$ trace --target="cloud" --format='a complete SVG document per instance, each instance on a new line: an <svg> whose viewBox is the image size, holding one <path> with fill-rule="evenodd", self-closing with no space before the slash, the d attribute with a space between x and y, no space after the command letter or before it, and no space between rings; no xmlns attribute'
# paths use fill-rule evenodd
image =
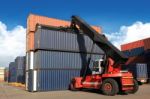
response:
<svg viewBox="0 0 150 99"><path fill-rule="evenodd" d="M22 26L19 25L15 27L11 30L7 30L7 26L4 23L0 22L0 66L8 66L9 62L13 61L14 60L16 56L25 55L25 44L26 46L25 41L26 36L25 32L26 34L26 29Z"/></svg>
<svg viewBox="0 0 150 99"><path fill-rule="evenodd" d="M121 26L119 31L114 33L105 33L108 38L116 47L120 49L120 45L131 42L139 40L150 37L150 23L144 23L142 22L138 21L129 26Z"/></svg>

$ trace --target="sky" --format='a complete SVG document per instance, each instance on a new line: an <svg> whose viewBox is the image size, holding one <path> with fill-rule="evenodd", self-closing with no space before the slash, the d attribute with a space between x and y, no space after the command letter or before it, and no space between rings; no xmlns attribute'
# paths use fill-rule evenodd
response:
<svg viewBox="0 0 150 99"><path fill-rule="evenodd" d="M70 20L72 15L78 15L90 24L102 27L103 32L114 45L120 49L120 45L126 43L134 41L145 38L150 37L150 4L150 0L1 0L0 7L0 62L0 66L8 66L9 62L14 60L15 57L19 55L25 55L25 40L26 26L26 22L27 18L30 13L37 14L50 17L66 20Z"/></svg>

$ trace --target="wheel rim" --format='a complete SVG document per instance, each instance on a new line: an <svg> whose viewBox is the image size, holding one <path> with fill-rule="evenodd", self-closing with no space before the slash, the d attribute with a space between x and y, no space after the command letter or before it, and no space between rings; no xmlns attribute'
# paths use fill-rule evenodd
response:
<svg viewBox="0 0 150 99"><path fill-rule="evenodd" d="M110 83L106 83L104 86L104 90L108 91L112 91L112 85Z"/></svg>

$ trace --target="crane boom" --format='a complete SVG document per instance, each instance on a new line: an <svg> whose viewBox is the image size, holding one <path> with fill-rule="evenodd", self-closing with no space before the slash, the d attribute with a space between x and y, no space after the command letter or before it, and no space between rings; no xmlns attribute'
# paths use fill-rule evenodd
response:
<svg viewBox="0 0 150 99"><path fill-rule="evenodd" d="M114 60L115 64L125 63L128 59L129 58L125 57L123 53L119 50L112 44L107 40L105 36L99 33L92 28L92 27L79 17L77 16L72 16L72 18L71 27L75 27L77 24L77 28L78 26L80 30L81 29L83 32L84 33L92 39L95 44L96 44L105 52L106 56L112 58Z"/></svg>

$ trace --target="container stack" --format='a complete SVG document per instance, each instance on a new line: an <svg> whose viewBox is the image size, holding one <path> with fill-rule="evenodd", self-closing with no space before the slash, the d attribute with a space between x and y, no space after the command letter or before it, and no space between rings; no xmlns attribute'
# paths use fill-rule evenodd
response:
<svg viewBox="0 0 150 99"><path fill-rule="evenodd" d="M4 82L4 79L5 67L0 67L0 82Z"/></svg>
<svg viewBox="0 0 150 99"><path fill-rule="evenodd" d="M17 82L20 83L25 83L25 56L19 56L15 59L15 63L17 70L16 68L17 76Z"/></svg>
<svg viewBox="0 0 150 99"><path fill-rule="evenodd" d="M29 91L43 91L60 90L64 90L68 89L68 87L72 78L78 76L82 76L86 73L91 73L92 60L98 59L102 58L103 54L103 51L96 45L95 45L89 37L80 33L78 34L74 32L60 31L51 28L51 26L57 26L55 27L65 26L69 26L71 22L56 19L39 16L34 15L30 15L28 18L27 30L27 51L26 80L26 89ZM100 28L96 27L93 28L100 32ZM85 68L87 68L87 72L85 72ZM35 27L32 30L31 27ZM32 38L33 39L28 39L28 38ZM38 23L38 25L36 24L34 23ZM89 68L88 66L89 63Z"/></svg>
<svg viewBox="0 0 150 99"><path fill-rule="evenodd" d="M146 83L148 80L148 67L146 63L136 63L134 64L130 64L123 66L123 69L125 69L133 73L133 76L139 81L143 83Z"/></svg>
<svg viewBox="0 0 150 99"><path fill-rule="evenodd" d="M9 71L8 67L6 67L4 73L4 81L7 82L8 82L8 79Z"/></svg>
<svg viewBox="0 0 150 99"><path fill-rule="evenodd" d="M150 72L149 68L150 69L149 65L150 61L150 38L147 38L145 39L133 42L127 44L121 45L121 49L124 54L129 57L129 59L126 64L126 65L130 71L131 69L133 73L134 73L136 78L139 78L135 75L138 75L139 73L139 72L134 72L137 71L136 67L138 66L142 66L140 67L145 69L144 70L142 69L143 71L141 72L140 73L145 74L149 75L144 77L146 79L150 79ZM140 64L146 64L144 65L138 65ZM145 70L146 69L148 70ZM138 74L135 74L136 73Z"/></svg>
<svg viewBox="0 0 150 99"><path fill-rule="evenodd" d="M18 56L15 60L15 61L10 63L9 66L9 77L8 82L11 82L9 83L14 82L21 83L25 83L25 56Z"/></svg>
<svg viewBox="0 0 150 99"><path fill-rule="evenodd" d="M15 62L11 62L9 65L9 73L8 82L11 83L12 82L16 82L16 67Z"/></svg>

